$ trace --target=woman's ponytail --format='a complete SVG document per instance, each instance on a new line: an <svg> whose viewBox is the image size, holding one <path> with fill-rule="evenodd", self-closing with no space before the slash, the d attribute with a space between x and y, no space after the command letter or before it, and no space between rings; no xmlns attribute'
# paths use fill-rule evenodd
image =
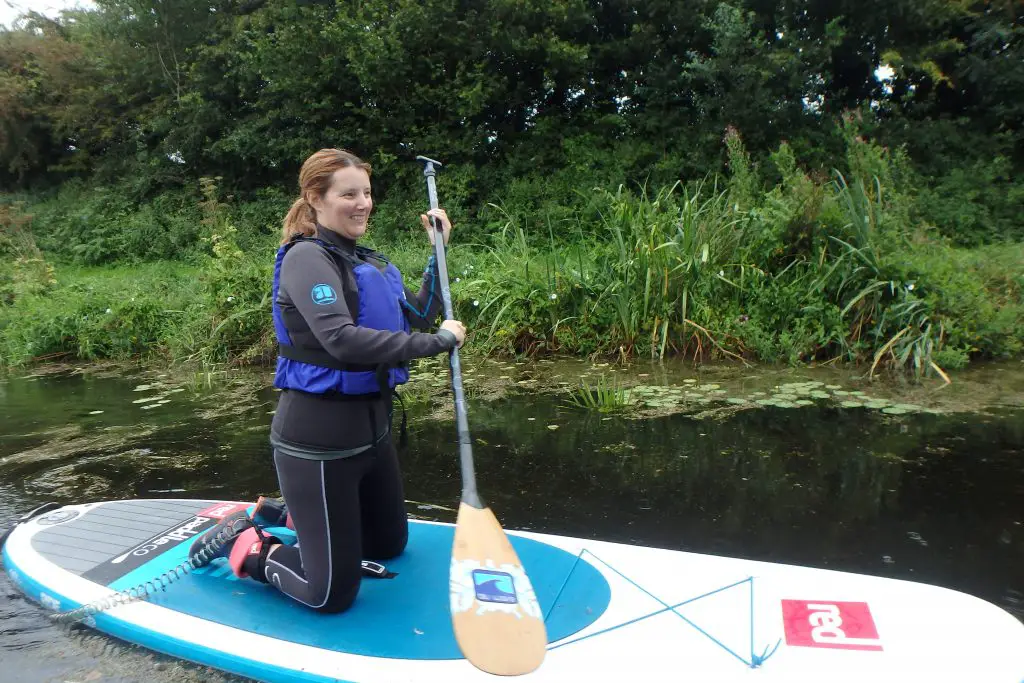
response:
<svg viewBox="0 0 1024 683"><path fill-rule="evenodd" d="M281 244L283 245L290 241L296 234L311 238L316 232L316 212L303 196L293 202L284 219L281 235Z"/></svg>

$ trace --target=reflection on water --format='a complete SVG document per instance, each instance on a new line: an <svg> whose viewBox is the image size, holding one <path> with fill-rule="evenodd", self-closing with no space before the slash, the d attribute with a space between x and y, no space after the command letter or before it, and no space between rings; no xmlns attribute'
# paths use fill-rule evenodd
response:
<svg viewBox="0 0 1024 683"><path fill-rule="evenodd" d="M525 387L517 394L469 403L480 490L507 527L866 573L933 583L978 595L1024 618L1024 412L1013 400L981 413L891 415L825 403L796 409L744 409L703 420L680 414L640 420L568 407L564 399ZM47 499L68 502L106 498L190 496L250 499L277 489L267 436L274 400L263 375L233 375L208 388L142 371L102 375L69 373L0 382L0 521ZM58 631L0 575L0 663L26 680L235 680L139 651L87 632ZM452 508L459 499L457 448L451 419L426 419L431 414L447 415L446 398L417 397L411 389L410 449L403 455L407 498ZM410 514L454 522L454 512L409 502Z"/></svg>

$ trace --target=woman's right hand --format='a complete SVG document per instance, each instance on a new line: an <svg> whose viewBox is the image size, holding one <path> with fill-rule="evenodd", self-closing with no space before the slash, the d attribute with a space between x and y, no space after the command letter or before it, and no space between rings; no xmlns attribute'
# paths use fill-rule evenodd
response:
<svg viewBox="0 0 1024 683"><path fill-rule="evenodd" d="M441 324L440 329L446 330L452 333L457 338L457 347L461 348L465 342L466 334L466 328L464 324L456 320L447 319Z"/></svg>

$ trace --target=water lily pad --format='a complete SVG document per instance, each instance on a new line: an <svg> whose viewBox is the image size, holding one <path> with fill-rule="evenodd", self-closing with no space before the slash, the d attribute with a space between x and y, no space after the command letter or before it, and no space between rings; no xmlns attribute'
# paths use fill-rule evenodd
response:
<svg viewBox="0 0 1024 683"><path fill-rule="evenodd" d="M914 412L920 412L923 410L920 406L912 404L894 404L893 408L901 409L909 413Z"/></svg>
<svg viewBox="0 0 1024 683"><path fill-rule="evenodd" d="M773 406L777 403L775 399L767 398L763 398L755 401L758 405L767 406Z"/></svg>
<svg viewBox="0 0 1024 683"><path fill-rule="evenodd" d="M818 390L814 390L809 394L812 398L819 399L826 399L830 398L830 394L826 392Z"/></svg>
<svg viewBox="0 0 1024 683"><path fill-rule="evenodd" d="M834 390L833 393L834 396L846 396L850 395L850 392L842 390Z"/></svg>
<svg viewBox="0 0 1024 683"><path fill-rule="evenodd" d="M795 394L785 393L779 393L775 395L775 399L779 401L794 401L798 398Z"/></svg>
<svg viewBox="0 0 1024 683"><path fill-rule="evenodd" d="M840 403L841 407L848 408L857 408L864 407L863 403L859 401L845 400Z"/></svg>
<svg viewBox="0 0 1024 683"><path fill-rule="evenodd" d="M896 406L892 406L882 409L882 413L893 415L905 414L911 412L900 407Z"/></svg>
<svg viewBox="0 0 1024 683"><path fill-rule="evenodd" d="M745 405L749 402L746 399L740 398L731 397L726 399L728 403L736 405Z"/></svg>
<svg viewBox="0 0 1024 683"><path fill-rule="evenodd" d="M799 407L797 403L793 401L783 400L777 400L774 405L779 408L794 408Z"/></svg>
<svg viewBox="0 0 1024 683"><path fill-rule="evenodd" d="M684 379L683 382L687 384L691 384L696 383L697 380L692 378L687 378L689 379Z"/></svg>
<svg viewBox="0 0 1024 683"><path fill-rule="evenodd" d="M804 399L800 399L800 400L795 401L795 404L799 406L809 406L814 405L814 402L809 400Z"/></svg>
<svg viewBox="0 0 1024 683"><path fill-rule="evenodd" d="M840 385L836 385L832 384L830 385L825 385L825 388L831 390L838 390L842 388L842 386Z"/></svg>

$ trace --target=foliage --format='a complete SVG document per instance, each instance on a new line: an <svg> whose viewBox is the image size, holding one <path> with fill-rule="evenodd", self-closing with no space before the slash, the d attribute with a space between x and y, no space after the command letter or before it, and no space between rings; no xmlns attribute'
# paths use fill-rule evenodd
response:
<svg viewBox="0 0 1024 683"><path fill-rule="evenodd" d="M239 247L237 240L238 231L230 220L226 206L218 198L217 179L206 178L202 180L204 242L209 245L209 254L201 260L203 289L200 307L201 315L195 318L198 357L207 364L234 359L251 362L269 354L275 346L272 326L267 324L271 316L270 286L273 269L273 252L269 247L263 251L264 258L254 258Z"/></svg>
<svg viewBox="0 0 1024 683"><path fill-rule="evenodd" d="M41 359L68 358L96 359L107 358L124 359L143 356L158 356L170 353L169 339L186 314L186 308L194 297L194 274L181 265L156 264L142 268L58 269L57 282L50 292L20 297L11 305L0 308L0 362L6 365L19 364Z"/></svg>
<svg viewBox="0 0 1024 683"><path fill-rule="evenodd" d="M0 274L4 316L40 310L45 318L18 327L39 333L41 348L87 354L124 353L135 344L96 342L103 296L79 311L71 283L54 284L49 261L66 273L83 266L159 268L151 263L169 259L198 268L201 285L174 318L156 308L124 313L139 324L138 334L172 356L213 363L261 359L273 351L268 318L269 269L279 222L296 193L296 173L304 157L320 147L348 147L374 164L373 239L411 275L423 262L416 217L426 203L416 153L444 160L442 201L459 227L453 259L453 293L481 348L489 352L757 358L793 362L851 360L923 373L1020 351L1020 256L1024 93L1024 31L1020 3L900 0L882 4L553 0L378 0L288 3L241 0L98 0L92 10L71 10L54 21L33 13L12 29L0 29L0 184L25 206ZM7 347L12 359L38 356L26 340Z"/></svg>
<svg viewBox="0 0 1024 683"><path fill-rule="evenodd" d="M8 206L0 204L0 306L7 306L24 297L44 294L56 284L53 267L45 259L28 229L31 218L21 212L19 205Z"/></svg>
<svg viewBox="0 0 1024 683"><path fill-rule="evenodd" d="M596 385L592 385L584 379L580 386L568 394L568 400L570 404L579 407L597 410L601 412L609 412L622 409L629 405L631 400L631 391L614 383L609 384L602 374Z"/></svg>
<svg viewBox="0 0 1024 683"><path fill-rule="evenodd" d="M200 177L219 175L227 192L248 200L264 187L292 188L301 159L321 146L347 146L376 163L376 191L396 208L421 195L421 179L411 158L419 152L444 158L457 188L448 202L474 218L500 196L516 202L504 208L515 217L568 204L569 213L592 187L635 183L656 187L725 170L722 131L741 131L753 164L761 163L784 142L813 170L853 172L843 164L843 112L859 112L866 134L892 149L903 147L919 176L921 214L963 245L1019 236L1021 105L1024 100L1024 40L1019 3L899 0L881 6L819 3L779 6L754 0L632 3L576 0L477 3L460 0L271 3L234 0L100 0L93 11L68 11L56 22L35 14L0 38L0 182L38 190L75 178L101 182L136 204L162 192L196 186ZM122 250L93 244L84 253L89 262L120 257ZM875 75L879 65L893 70L884 82ZM740 188L740 168L729 168ZM437 27L450 27L438 41Z"/></svg>

